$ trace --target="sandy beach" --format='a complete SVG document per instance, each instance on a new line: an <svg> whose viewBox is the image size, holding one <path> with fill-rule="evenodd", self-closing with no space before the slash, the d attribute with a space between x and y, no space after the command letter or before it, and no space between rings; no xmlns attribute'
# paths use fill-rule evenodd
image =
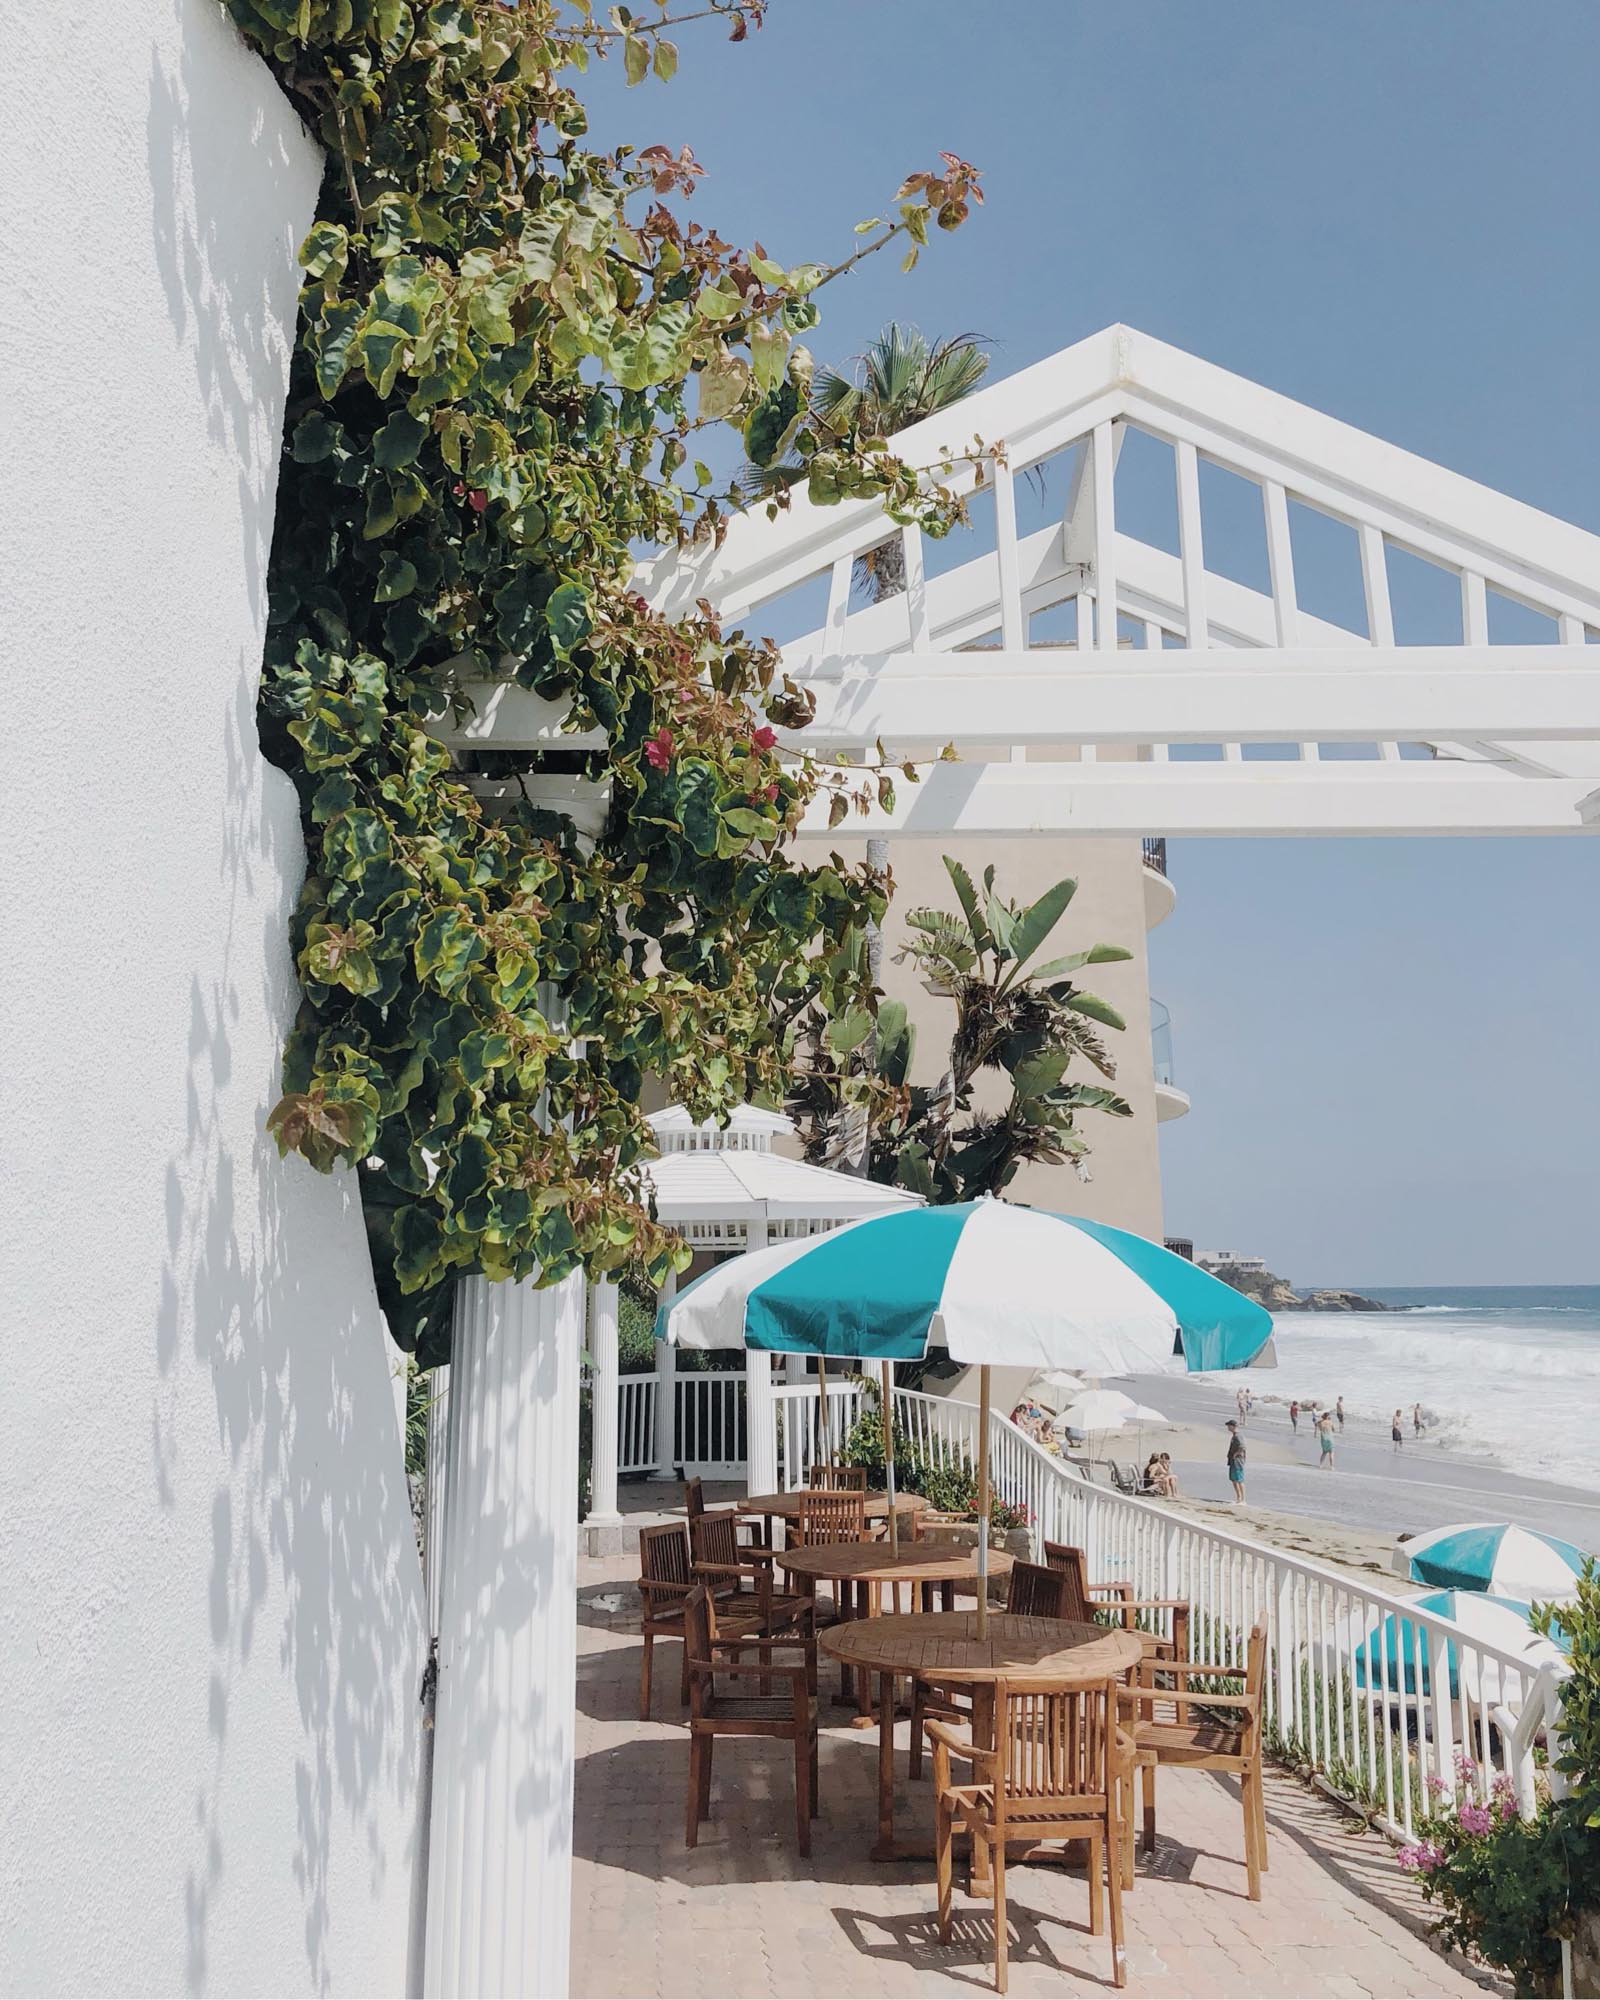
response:
<svg viewBox="0 0 1600 2000"><path fill-rule="evenodd" d="M1522 1477L1497 1466L1409 1438L1397 1455L1385 1425L1352 1417L1338 1440L1333 1471L1319 1470L1317 1444L1305 1419L1297 1436L1291 1431L1285 1403L1263 1402L1256 1384L1256 1408L1246 1427L1248 1506L1232 1505L1225 1467L1225 1421L1235 1415L1235 1387L1177 1377L1132 1377L1115 1383L1172 1421L1104 1439L1098 1453L1126 1463L1161 1449L1171 1454L1184 1498L1175 1505L1233 1533L1250 1534L1294 1553L1367 1573L1382 1572L1398 1585L1389 1564L1398 1536L1468 1520L1506 1520L1563 1537L1586 1549L1600 1550L1600 1492Z"/></svg>

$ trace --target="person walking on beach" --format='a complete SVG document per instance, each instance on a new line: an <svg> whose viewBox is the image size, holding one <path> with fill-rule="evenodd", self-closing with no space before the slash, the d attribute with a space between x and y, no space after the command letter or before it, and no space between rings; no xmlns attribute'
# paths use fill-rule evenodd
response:
<svg viewBox="0 0 1600 2000"><path fill-rule="evenodd" d="M1414 1436L1421 1436L1424 1427L1422 1406L1417 1402L1413 1407L1412 1416Z"/></svg>
<svg viewBox="0 0 1600 2000"><path fill-rule="evenodd" d="M1236 1392L1236 1411L1237 1419L1241 1427L1247 1422L1248 1406L1246 1392L1242 1388Z"/></svg>
<svg viewBox="0 0 1600 2000"><path fill-rule="evenodd" d="M1338 1426L1341 1434L1345 1427L1345 1410L1342 1394L1337 1399L1335 1410Z"/></svg>
<svg viewBox="0 0 1600 2000"><path fill-rule="evenodd" d="M1300 1408L1298 1400L1291 1399L1288 1412L1292 1429L1297 1435Z"/></svg>
<svg viewBox="0 0 1600 2000"><path fill-rule="evenodd" d="M1401 1451L1403 1443L1403 1422L1401 1409L1397 1408L1393 1414L1391 1429L1392 1450L1397 1453Z"/></svg>
<svg viewBox="0 0 1600 2000"><path fill-rule="evenodd" d="M1329 1411L1323 1411L1317 1420L1316 1433L1319 1446L1319 1469L1332 1470L1334 1466L1335 1433L1333 1416Z"/></svg>
<svg viewBox="0 0 1600 2000"><path fill-rule="evenodd" d="M1245 1501L1245 1483L1246 1445L1235 1420L1228 1420L1226 1426L1229 1436L1227 1451L1227 1475L1231 1485L1233 1503L1241 1506Z"/></svg>

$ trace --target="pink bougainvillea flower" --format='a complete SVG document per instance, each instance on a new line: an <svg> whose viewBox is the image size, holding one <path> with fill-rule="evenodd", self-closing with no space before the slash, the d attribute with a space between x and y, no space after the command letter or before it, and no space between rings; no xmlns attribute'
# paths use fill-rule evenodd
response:
<svg viewBox="0 0 1600 2000"><path fill-rule="evenodd" d="M768 783L763 789L763 796L769 803L777 800L780 788L777 782L773 781Z"/></svg>
<svg viewBox="0 0 1600 2000"><path fill-rule="evenodd" d="M487 508L489 501L486 491L479 489L471 489L467 496L469 504L476 512L481 513Z"/></svg>
<svg viewBox="0 0 1600 2000"><path fill-rule="evenodd" d="M655 736L647 740L644 746L644 757L655 770L664 770L670 765L674 744L673 732L668 727L662 727Z"/></svg>
<svg viewBox="0 0 1600 2000"><path fill-rule="evenodd" d="M770 751L777 742L775 730L769 726L763 725L753 730L751 734L751 741L754 748L759 751Z"/></svg>

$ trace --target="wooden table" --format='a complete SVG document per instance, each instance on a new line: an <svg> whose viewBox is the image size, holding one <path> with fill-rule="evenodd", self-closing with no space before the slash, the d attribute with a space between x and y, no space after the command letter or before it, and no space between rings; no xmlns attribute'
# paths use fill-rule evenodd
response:
<svg viewBox="0 0 1600 2000"><path fill-rule="evenodd" d="M895 1840L893 1817L893 1756L894 1688L897 1675L923 1675L942 1684L970 1685L973 1693L973 1738L980 1743L993 1740L993 1685L998 1681L1037 1687L1073 1686L1122 1675L1139 1664L1143 1650L1138 1633L1098 1625L991 1612L983 1641L978 1639L976 1611L909 1616L895 1615L847 1621L819 1634L819 1647L843 1663L880 1676L878 1840L871 1853L878 1860L926 1858L926 1847L907 1848Z"/></svg>
<svg viewBox="0 0 1600 2000"><path fill-rule="evenodd" d="M776 1561L791 1575L804 1579L813 1593L817 1581L832 1582L842 1618L850 1621L879 1611L885 1587L902 1584L921 1588L925 1610L931 1614L931 1593L937 1586L943 1608L953 1612L956 1589L963 1584L974 1597L977 1589L977 1546L910 1542L893 1551L888 1543L877 1541L797 1547L777 1554ZM1013 1558L1002 1550L989 1550L989 1577L1005 1579L1013 1567ZM868 1713L865 1699L868 1676L862 1672L863 1712ZM851 1665L842 1661L848 1690Z"/></svg>

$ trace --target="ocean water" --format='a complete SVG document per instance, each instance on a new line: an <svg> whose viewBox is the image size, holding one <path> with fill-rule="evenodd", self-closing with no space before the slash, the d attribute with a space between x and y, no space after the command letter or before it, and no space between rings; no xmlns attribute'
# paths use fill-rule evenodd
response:
<svg viewBox="0 0 1600 2000"><path fill-rule="evenodd" d="M1422 1289L1353 1287L1402 1311L1374 1314L1283 1313L1275 1316L1279 1370L1258 1378L1266 1394L1329 1402L1343 1393L1348 1411L1384 1424L1397 1405L1409 1412L1420 1401L1428 1418L1426 1440L1447 1450L1490 1460L1520 1473L1600 1490L1600 1287Z"/></svg>

